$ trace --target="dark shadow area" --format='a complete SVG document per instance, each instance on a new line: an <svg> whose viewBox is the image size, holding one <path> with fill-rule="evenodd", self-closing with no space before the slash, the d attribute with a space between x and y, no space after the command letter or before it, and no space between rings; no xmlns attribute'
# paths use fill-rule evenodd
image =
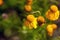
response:
<svg viewBox="0 0 60 40"><path fill-rule="evenodd" d="M0 40L7 40L5 36L4 35L4 30L0 28Z"/></svg>

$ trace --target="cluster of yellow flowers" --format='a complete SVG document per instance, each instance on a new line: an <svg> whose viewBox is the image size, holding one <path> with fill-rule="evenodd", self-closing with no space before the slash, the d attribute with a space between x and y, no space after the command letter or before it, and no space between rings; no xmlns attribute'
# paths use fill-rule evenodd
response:
<svg viewBox="0 0 60 40"><path fill-rule="evenodd" d="M56 5L52 5L48 11L46 13L46 18L52 21L54 21L58 19L59 17L59 11L57 6Z"/></svg>
<svg viewBox="0 0 60 40"><path fill-rule="evenodd" d="M57 29L57 25L55 24L49 24L47 27L47 31L49 36L53 36L53 32Z"/></svg>
<svg viewBox="0 0 60 40"><path fill-rule="evenodd" d="M37 25L42 26L44 24L45 24L46 21L43 16L34 17L33 15L29 15L28 14L27 19L24 23L25 26L29 27L29 29L34 29L32 28L36 29L37 27ZM56 5L52 5L48 11L46 13L46 18L52 21L58 20L59 16L59 11L57 6ZM53 36L53 32L57 29L57 25L55 24L50 24L48 25L47 26L47 31L49 36Z"/></svg>
<svg viewBox="0 0 60 40"><path fill-rule="evenodd" d="M30 12L32 9L31 4L32 6L32 1L34 0L27 0L27 4L25 6L25 11L26 11Z"/></svg>
<svg viewBox="0 0 60 40"><path fill-rule="evenodd" d="M46 18L52 21L58 20L59 16L59 11L57 6L56 5L52 5L48 11L46 13ZM49 24L47 27L47 31L49 36L53 36L54 29L55 31L57 29L57 25L55 24Z"/></svg>
<svg viewBox="0 0 60 40"><path fill-rule="evenodd" d="M3 0L0 0L0 7L3 3Z"/></svg>
<svg viewBox="0 0 60 40"><path fill-rule="evenodd" d="M36 29L37 28L37 24L39 24L40 27L43 23L44 25L45 20L44 17L41 16L37 17L37 18L32 15L28 15L27 18L27 19L24 23L24 25L29 27L29 29L34 29L32 28Z"/></svg>

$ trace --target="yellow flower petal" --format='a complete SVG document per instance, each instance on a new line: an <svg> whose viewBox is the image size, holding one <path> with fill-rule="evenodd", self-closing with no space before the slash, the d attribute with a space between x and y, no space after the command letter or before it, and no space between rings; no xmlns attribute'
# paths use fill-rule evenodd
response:
<svg viewBox="0 0 60 40"><path fill-rule="evenodd" d="M37 27L37 18L35 18L33 22L32 21L33 27L35 30Z"/></svg>

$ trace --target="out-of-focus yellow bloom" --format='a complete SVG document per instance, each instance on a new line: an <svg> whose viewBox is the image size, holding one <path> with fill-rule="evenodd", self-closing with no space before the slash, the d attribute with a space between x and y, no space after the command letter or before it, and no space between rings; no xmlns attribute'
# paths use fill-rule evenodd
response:
<svg viewBox="0 0 60 40"><path fill-rule="evenodd" d="M52 29L51 27L47 29L48 33L53 33L53 27Z"/></svg>
<svg viewBox="0 0 60 40"><path fill-rule="evenodd" d="M57 29L57 25L56 24L52 24L52 27L55 31Z"/></svg>
<svg viewBox="0 0 60 40"><path fill-rule="evenodd" d="M31 29L33 27L35 30L37 27L37 20L36 22L37 18L35 18L34 21L31 22L29 26Z"/></svg>
<svg viewBox="0 0 60 40"><path fill-rule="evenodd" d="M58 19L59 17L59 11L53 12L52 13L49 9L46 13L46 18L47 18L52 21L54 21Z"/></svg>
<svg viewBox="0 0 60 40"><path fill-rule="evenodd" d="M32 15L28 15L27 18L27 20L31 22L35 20L35 17Z"/></svg>
<svg viewBox="0 0 60 40"><path fill-rule="evenodd" d="M30 12L32 9L31 5L25 5L24 9L26 9L24 10Z"/></svg>
<svg viewBox="0 0 60 40"><path fill-rule="evenodd" d="M54 31L57 27L57 25L55 24L49 24L47 27L47 31L49 36L52 36Z"/></svg>
<svg viewBox="0 0 60 40"><path fill-rule="evenodd" d="M46 27L48 28L46 29L53 28L54 30L57 29L57 25L55 24L50 24Z"/></svg>
<svg viewBox="0 0 60 40"><path fill-rule="evenodd" d="M47 30L50 34L53 30L52 25L48 25L47 28Z"/></svg>
<svg viewBox="0 0 60 40"><path fill-rule="evenodd" d="M39 16L37 19L37 21L45 22L45 20L43 16Z"/></svg>
<svg viewBox="0 0 60 40"><path fill-rule="evenodd" d="M52 21L54 21L58 19L59 17L59 11L57 7L58 6L52 5L48 11L46 13L46 18L47 18Z"/></svg>
<svg viewBox="0 0 60 40"><path fill-rule="evenodd" d="M3 0L0 0L0 5L4 4L3 3Z"/></svg>
<svg viewBox="0 0 60 40"><path fill-rule="evenodd" d="M36 29L37 27L37 18L34 18L34 21L30 22L31 21L26 21L24 22L25 26L26 26L30 29L34 29L32 28Z"/></svg>
<svg viewBox="0 0 60 40"><path fill-rule="evenodd" d="M35 30L37 27L37 18L35 18L33 22L32 21L33 27Z"/></svg>
<svg viewBox="0 0 60 40"><path fill-rule="evenodd" d="M37 19L38 25L42 26L45 22L45 20L43 16L39 16Z"/></svg>
<svg viewBox="0 0 60 40"><path fill-rule="evenodd" d="M54 12L58 11L58 9L56 5L51 5L50 10Z"/></svg>

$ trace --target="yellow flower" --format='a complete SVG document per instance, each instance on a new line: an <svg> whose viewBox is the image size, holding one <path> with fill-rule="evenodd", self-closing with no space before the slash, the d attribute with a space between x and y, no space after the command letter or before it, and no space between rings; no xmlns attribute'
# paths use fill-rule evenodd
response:
<svg viewBox="0 0 60 40"><path fill-rule="evenodd" d="M32 9L31 5L25 5L25 11L26 11L30 12Z"/></svg>
<svg viewBox="0 0 60 40"><path fill-rule="evenodd" d="M54 12L58 11L58 7L55 5L51 5L50 10Z"/></svg>
<svg viewBox="0 0 60 40"><path fill-rule="evenodd" d="M30 29L34 29L32 28L36 29L37 27L37 20L36 22L37 18L34 18L34 21L31 22L27 20L24 22L24 25L28 27Z"/></svg>
<svg viewBox="0 0 60 40"><path fill-rule="evenodd" d="M57 25L55 24L50 24L46 27L48 28L46 29L53 28L54 30L57 29Z"/></svg>
<svg viewBox="0 0 60 40"><path fill-rule="evenodd" d="M32 21L29 25L29 29L34 29L32 28L36 29L37 27L37 22L35 17L34 21Z"/></svg>
<svg viewBox="0 0 60 40"><path fill-rule="evenodd" d="M49 36L52 36L55 29L57 29L57 25L55 24L49 24L47 27L47 31Z"/></svg>
<svg viewBox="0 0 60 40"><path fill-rule="evenodd" d="M57 25L56 24L52 24L52 27L54 30L57 29Z"/></svg>
<svg viewBox="0 0 60 40"><path fill-rule="evenodd" d="M49 28L47 29L48 33L53 33L53 28Z"/></svg>
<svg viewBox="0 0 60 40"><path fill-rule="evenodd" d="M59 11L53 12L52 13L49 9L46 13L46 18L52 21L54 21L58 19L59 17Z"/></svg>
<svg viewBox="0 0 60 40"><path fill-rule="evenodd" d="M34 21L35 17L32 15L28 15L27 18L27 20L31 22Z"/></svg>
<svg viewBox="0 0 60 40"><path fill-rule="evenodd" d="M0 5L4 4L3 3L3 0L0 0Z"/></svg>
<svg viewBox="0 0 60 40"><path fill-rule="evenodd" d="M56 5L52 5L48 11L46 13L46 18L47 18L52 21L54 21L58 19L59 17L59 11Z"/></svg>
<svg viewBox="0 0 60 40"><path fill-rule="evenodd" d="M32 26L35 30L37 27L37 19L36 17L32 23Z"/></svg>
<svg viewBox="0 0 60 40"><path fill-rule="evenodd" d="M39 16L37 19L38 25L40 26L44 25L45 21L44 17L43 16Z"/></svg>
<svg viewBox="0 0 60 40"><path fill-rule="evenodd" d="M47 28L48 35L51 36L53 35L53 31L54 31L52 27L52 25L48 25Z"/></svg>
<svg viewBox="0 0 60 40"><path fill-rule="evenodd" d="M47 30L50 34L51 33L53 29L52 26L53 25L49 25L47 26ZM50 32L50 30L51 30L51 31Z"/></svg>

